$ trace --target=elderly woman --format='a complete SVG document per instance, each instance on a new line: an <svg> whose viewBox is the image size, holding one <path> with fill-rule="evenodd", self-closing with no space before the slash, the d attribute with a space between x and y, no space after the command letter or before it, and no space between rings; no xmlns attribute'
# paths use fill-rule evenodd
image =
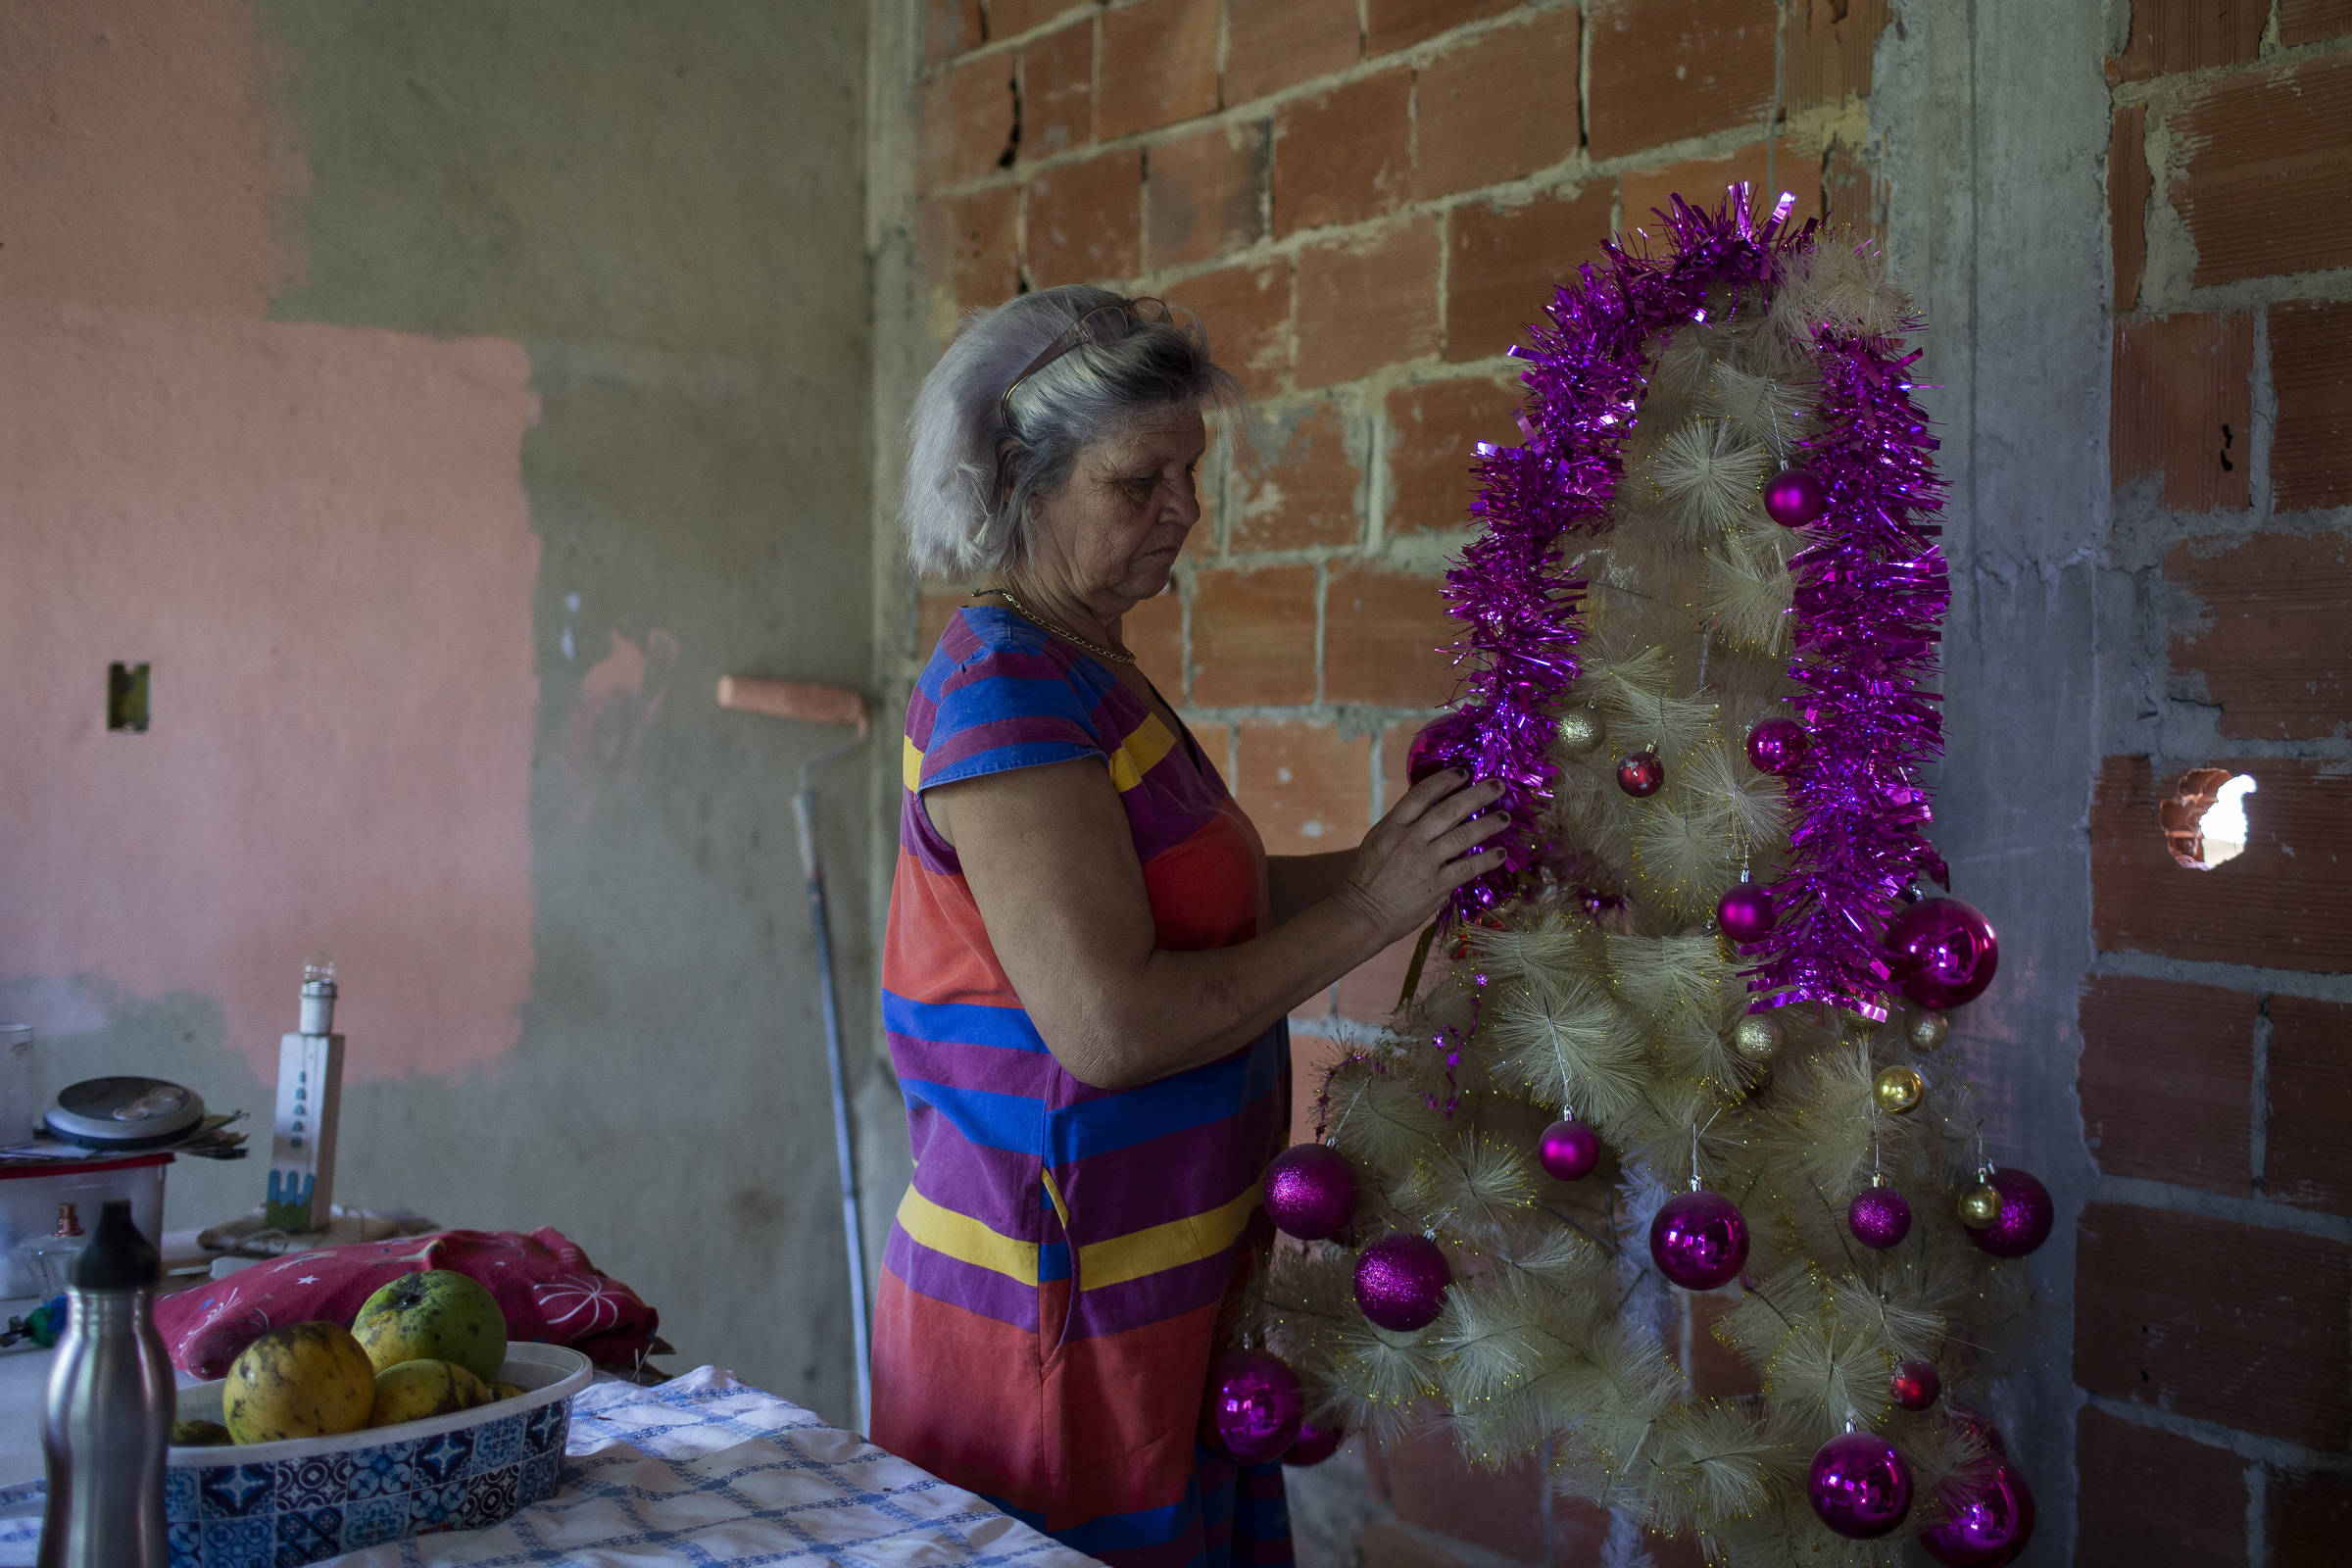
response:
<svg viewBox="0 0 2352 1568"><path fill-rule="evenodd" d="M914 405L904 511L913 564L926 575L987 585L952 616L908 702L900 843L882 972L889 1042L906 1101L916 1171L890 1235L875 1322L873 1437L885 1446L991 1498L1075 1548L1122 1565L1289 1561L1280 1466L1244 1471L1195 1444L1221 1306L1265 1241L1257 1183L1289 1121L1287 1013L1430 918L1453 888L1494 865L1494 789L1446 772L1419 782L1350 852L1270 858L1214 765L1123 643L1123 614L1161 591L1200 514L1194 475L1205 448L1204 407L1239 403L1200 329L1152 301L1071 286L1026 295L973 319L926 380Z"/></svg>

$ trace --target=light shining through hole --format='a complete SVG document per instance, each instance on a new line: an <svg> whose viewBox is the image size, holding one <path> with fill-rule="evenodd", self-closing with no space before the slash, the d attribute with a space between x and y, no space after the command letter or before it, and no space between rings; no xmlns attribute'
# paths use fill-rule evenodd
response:
<svg viewBox="0 0 2352 1568"><path fill-rule="evenodd" d="M2244 808L2245 798L2259 790L2256 780L2250 775L2236 774L2217 788L2214 804L2199 818L2198 833L2202 848L2201 862L2204 869L2215 868L2243 853L2248 835L2248 822Z"/></svg>

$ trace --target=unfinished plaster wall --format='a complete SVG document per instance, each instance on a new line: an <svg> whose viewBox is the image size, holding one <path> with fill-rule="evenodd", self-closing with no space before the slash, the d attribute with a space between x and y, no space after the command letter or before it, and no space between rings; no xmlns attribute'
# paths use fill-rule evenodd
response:
<svg viewBox="0 0 2352 1568"><path fill-rule="evenodd" d="M868 671L861 8L694 2L386 6L327 0L44 0L0 11L0 649L12 675L0 702L0 1012L35 1023L45 1082L143 1069L264 1114L301 962L323 950L341 963L351 1056L338 1198L473 1226L558 1225L658 1305L686 1364L713 1359L836 1418L850 1415L847 1313L810 937L787 815L797 766L842 736L716 710L710 690L731 669L862 686ZM858 763L829 775L844 986L866 988ZM181 1162L171 1179L172 1225L223 1218L260 1200L259 1166ZM106 664L150 662L155 712L147 734L105 732Z"/></svg>

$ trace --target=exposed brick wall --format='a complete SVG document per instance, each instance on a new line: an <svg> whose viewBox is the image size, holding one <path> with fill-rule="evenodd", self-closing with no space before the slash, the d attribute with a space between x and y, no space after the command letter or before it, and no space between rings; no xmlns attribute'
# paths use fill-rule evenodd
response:
<svg viewBox="0 0 2352 1568"><path fill-rule="evenodd" d="M2079 1563L2309 1564L2339 1558L2351 1505L2352 1154L2352 708L2343 624L2352 577L2352 226L2310 206L2316 191L2352 173L2352 4L2316 0L2135 0L2121 53L2108 63L2115 98L2107 172L2115 312L2110 466L2116 493L2110 563L2130 582L2120 732L2139 746L2105 758L2090 814L2096 963L2082 992L2080 1092L2085 1134L2102 1178L2080 1222L2075 1290L2074 1376L2089 1402L2079 1425ZM2191 766L2252 774L2247 852L2208 872L2180 865L2164 846L2156 812Z"/></svg>

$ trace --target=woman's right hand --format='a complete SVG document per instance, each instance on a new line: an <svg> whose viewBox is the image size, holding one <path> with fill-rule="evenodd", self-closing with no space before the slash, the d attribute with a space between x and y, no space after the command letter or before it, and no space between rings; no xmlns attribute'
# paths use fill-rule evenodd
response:
<svg viewBox="0 0 2352 1568"><path fill-rule="evenodd" d="M1469 784L1463 772L1446 769L1415 783L1366 835L1348 875L1331 897L1375 931L1382 949L1424 926L1455 888L1502 863L1500 851L1476 848L1509 824L1508 816L1495 811L1470 819L1500 797L1503 788L1497 780Z"/></svg>

